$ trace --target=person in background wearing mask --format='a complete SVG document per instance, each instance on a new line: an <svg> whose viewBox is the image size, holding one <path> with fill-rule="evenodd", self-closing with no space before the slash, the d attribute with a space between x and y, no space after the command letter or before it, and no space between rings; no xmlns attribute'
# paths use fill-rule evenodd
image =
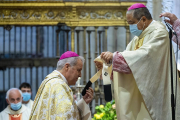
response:
<svg viewBox="0 0 180 120"><path fill-rule="evenodd" d="M170 47L169 36L165 26L163 23L153 20L149 11L146 6L140 3L136 3L131 6L128 10L126 14L126 19L128 24L130 28L130 32L135 35L131 42L127 45L126 50L122 52L113 52L115 53L107 52L102 52L101 57L106 63L110 63L111 60L112 62L113 78L116 107L116 111L118 120L172 120L171 116L171 79L170 58ZM179 81L177 81L176 112L176 120L180 120L180 98ZM175 65L175 60L173 56L173 81L175 85L177 71ZM100 69L102 68L102 65L98 65L101 63L96 62L96 66Z"/></svg>
<svg viewBox="0 0 180 120"><path fill-rule="evenodd" d="M9 105L0 113L0 120L28 120L30 115L30 111L31 113L30 109L23 105L22 104L22 92L17 88L12 88L8 90L6 94L6 100Z"/></svg>
<svg viewBox="0 0 180 120"><path fill-rule="evenodd" d="M22 92L23 99L22 104L23 104L31 110L33 105L33 101L31 99L32 92L31 85L28 83L25 82L21 84L19 88Z"/></svg>

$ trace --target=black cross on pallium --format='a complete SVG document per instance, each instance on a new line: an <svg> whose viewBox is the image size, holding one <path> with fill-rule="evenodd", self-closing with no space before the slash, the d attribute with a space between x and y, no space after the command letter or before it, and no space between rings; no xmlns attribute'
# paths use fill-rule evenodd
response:
<svg viewBox="0 0 180 120"><path fill-rule="evenodd" d="M106 72L103 74L106 76L109 74Z"/></svg>

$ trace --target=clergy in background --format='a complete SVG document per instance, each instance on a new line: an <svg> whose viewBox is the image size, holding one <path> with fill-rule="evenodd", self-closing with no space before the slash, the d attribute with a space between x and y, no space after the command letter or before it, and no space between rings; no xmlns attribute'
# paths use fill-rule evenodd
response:
<svg viewBox="0 0 180 120"><path fill-rule="evenodd" d="M22 93L19 89L15 88L11 88L11 89L7 91L6 96L6 100L9 105L0 113L0 120L29 120L30 113L30 109L23 105L22 104Z"/></svg>
<svg viewBox="0 0 180 120"><path fill-rule="evenodd" d="M84 58L80 56L74 52L70 51L68 51L61 55L61 56L57 64L57 68L53 72L46 76L46 77L42 83L39 88L36 96L34 102L30 117L30 120L91 120L91 112L89 107L88 104L92 101L93 97L93 90L92 88L88 89L82 99L79 100L77 104L76 104L74 99L73 98L73 93L70 87L70 85L75 85L75 84L78 79L78 77L81 77L81 71L83 67L84 62Z"/></svg>
<svg viewBox="0 0 180 120"><path fill-rule="evenodd" d="M126 14L126 19L128 23L130 28L130 32L136 36L132 40L127 46L126 50L122 52L115 52L113 53L109 52L105 52L101 53L101 57L107 64L112 60L113 68L114 95L115 97L116 107L116 111L118 120L172 120L171 103L171 87L170 56L170 45L169 36L167 31L165 25L160 22L156 21L152 19L151 15L145 5L138 3L136 3L129 8ZM180 101L179 97L180 93L179 86L179 80L177 81L176 112L176 120L180 120ZM174 89L176 82L176 71L174 56L173 57L173 75ZM97 66L100 66L99 63L95 62Z"/></svg>
<svg viewBox="0 0 180 120"><path fill-rule="evenodd" d="M22 104L29 108L31 111L33 104L33 100L31 100L32 91L31 86L29 83L23 82L25 83L22 83L19 87L19 88L22 92L23 100L22 99Z"/></svg>

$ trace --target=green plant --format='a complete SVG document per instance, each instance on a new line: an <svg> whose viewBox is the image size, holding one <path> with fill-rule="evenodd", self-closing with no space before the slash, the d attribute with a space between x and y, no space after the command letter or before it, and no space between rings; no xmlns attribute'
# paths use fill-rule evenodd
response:
<svg viewBox="0 0 180 120"><path fill-rule="evenodd" d="M95 107L96 113L95 115L94 113L94 116L92 120L117 120L116 111L115 106L115 102L113 99L111 102L107 102L105 106L104 105L100 105Z"/></svg>

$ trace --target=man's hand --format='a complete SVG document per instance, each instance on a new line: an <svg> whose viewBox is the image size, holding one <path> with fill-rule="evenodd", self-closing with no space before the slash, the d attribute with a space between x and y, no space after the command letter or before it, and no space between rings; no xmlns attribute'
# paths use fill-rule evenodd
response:
<svg viewBox="0 0 180 120"><path fill-rule="evenodd" d="M173 25L174 22L178 19L175 15L168 12L164 12L166 13L161 13L159 17L164 17L162 16L167 17L171 20L166 20L168 19L164 20L172 25Z"/></svg>
<svg viewBox="0 0 180 120"><path fill-rule="evenodd" d="M93 94L94 92L92 88L90 86L88 90L86 90L86 93L83 97L84 101L88 104L93 100Z"/></svg>
<svg viewBox="0 0 180 120"><path fill-rule="evenodd" d="M113 62L112 61L113 57L113 53L106 51L108 52L102 52L101 55L101 59L102 59L107 63Z"/></svg>
<svg viewBox="0 0 180 120"><path fill-rule="evenodd" d="M94 61L98 70L102 69L103 67L103 63L96 61Z"/></svg>

